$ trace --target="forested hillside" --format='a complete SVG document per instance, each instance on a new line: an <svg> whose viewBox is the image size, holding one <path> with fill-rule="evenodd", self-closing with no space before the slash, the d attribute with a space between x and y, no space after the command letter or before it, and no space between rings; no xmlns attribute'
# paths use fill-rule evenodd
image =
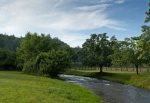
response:
<svg viewBox="0 0 150 103"><path fill-rule="evenodd" d="M6 34L0 34L0 71L1 69L4 70L16 70L16 63L17 65L16 58L16 52L17 48L19 48L21 40L22 40L22 38L18 38L13 35L10 36Z"/></svg>
<svg viewBox="0 0 150 103"><path fill-rule="evenodd" d="M6 34L0 34L0 48L6 49L11 51L15 52L18 47L19 47L21 40L21 38L18 38L13 35L10 36Z"/></svg>

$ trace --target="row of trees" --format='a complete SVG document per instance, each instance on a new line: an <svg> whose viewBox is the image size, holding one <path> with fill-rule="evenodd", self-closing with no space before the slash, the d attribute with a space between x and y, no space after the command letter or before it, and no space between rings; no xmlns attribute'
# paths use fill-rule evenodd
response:
<svg viewBox="0 0 150 103"><path fill-rule="evenodd" d="M107 67L113 66L118 67L126 67L132 65L133 65L136 67L136 71L138 75L138 67L143 64L148 65L150 65L150 47L149 49L150 42L145 41L143 38L143 35L136 37L126 38L126 39L122 41L118 41L115 36L114 36L109 39L105 32L102 34L92 34L90 39L87 39L85 43L84 42L83 47L78 53L78 57L82 56L82 59L80 59L84 66L93 67L98 67L100 68L100 72L102 73L102 69L104 66ZM148 40L150 41L150 39Z"/></svg>
<svg viewBox="0 0 150 103"><path fill-rule="evenodd" d="M137 37L125 38L126 39L122 41L118 41L116 37L114 36L109 39L109 37L105 34L107 33L99 34L92 34L89 40L88 38L84 44L83 44L82 48L76 48L74 49L74 53L75 57L73 61L75 61L74 64L81 64L82 62L82 66L94 67L98 67L100 68L100 72L102 73L102 69L105 65L105 67L115 66L120 67L124 67L132 65L134 65L136 69L136 73L138 74L139 73L138 70L139 66L144 64L150 66L150 26L148 25L150 21L150 12L150 8L149 11L147 12L146 13L146 17L145 21L146 25L142 26L142 33L141 35ZM150 7L150 3L149 6Z"/></svg>
<svg viewBox="0 0 150 103"><path fill-rule="evenodd" d="M15 48L17 48L16 53L9 50L1 49L0 50L0 67L5 69L10 67L13 68L17 67L17 69L19 69L26 73L35 74L47 74L51 76L55 76L61 71L66 68L70 66L71 63L75 65L79 65L91 67L99 67L101 73L104 66L107 67L114 66L119 67L123 67L131 65L135 65L136 69L138 75L138 66L144 64L149 66L150 64L150 36L147 32L146 27L145 25L143 28L143 33L141 36L137 37L126 38L126 39L122 41L116 40L118 39L114 36L113 35L110 39L106 33L100 34L92 34L90 39L87 39L82 48L79 47L75 48L70 48L68 45L61 41L57 38L52 38L50 37L52 36L43 34L39 35L36 33L32 33L28 32L25 37L21 39L21 44Z"/></svg>
<svg viewBox="0 0 150 103"><path fill-rule="evenodd" d="M24 38L17 38L13 36L9 36L0 34L0 68L16 68L21 70L26 73L42 75L45 74L53 77L57 75L59 72L68 67L72 64L76 66L77 65L93 67L98 67L100 68L100 72L102 73L103 67L107 67L114 66L123 67L131 65L135 65L137 74L138 74L138 71L139 65L146 65L150 66L150 27L148 24L150 21L150 8L148 12L146 12L147 16L145 21L146 25L142 26L142 33L140 36L136 37L126 38L126 39L122 41L116 40L118 39L114 36L113 35L110 39L106 33L98 34L92 34L90 39L87 39L83 45L81 49L80 47L75 48L71 48L65 43L61 41L57 38L53 38L49 35L33 33L28 32L25 36Z"/></svg>

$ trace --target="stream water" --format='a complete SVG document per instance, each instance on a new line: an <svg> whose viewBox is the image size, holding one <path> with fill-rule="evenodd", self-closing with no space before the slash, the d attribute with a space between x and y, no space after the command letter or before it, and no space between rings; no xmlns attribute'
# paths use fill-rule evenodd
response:
<svg viewBox="0 0 150 103"><path fill-rule="evenodd" d="M67 82L69 82L83 86L86 88L90 89L91 90L96 94L102 98L103 98L105 102L106 100L106 103L150 103L150 91L135 87L127 85L125 85L117 83L104 80L99 80L94 78L78 76L70 75L65 75L61 74L60 76L59 74L60 78L61 78Z"/></svg>

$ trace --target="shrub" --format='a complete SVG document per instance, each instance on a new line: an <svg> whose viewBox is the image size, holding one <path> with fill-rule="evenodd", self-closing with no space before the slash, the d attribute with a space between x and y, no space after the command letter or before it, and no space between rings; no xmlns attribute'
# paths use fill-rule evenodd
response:
<svg viewBox="0 0 150 103"><path fill-rule="evenodd" d="M63 70L68 67L70 63L69 58L67 54L68 53L63 50L52 50L52 51L45 53L47 52L43 52L38 55L36 59L35 64L36 70L38 70L38 73L41 74L47 74L52 77L58 76L56 75L61 72Z"/></svg>

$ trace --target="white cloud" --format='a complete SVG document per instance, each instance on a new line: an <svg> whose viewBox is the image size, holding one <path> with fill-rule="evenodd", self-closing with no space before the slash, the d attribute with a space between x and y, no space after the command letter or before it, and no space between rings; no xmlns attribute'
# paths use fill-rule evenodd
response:
<svg viewBox="0 0 150 103"><path fill-rule="evenodd" d="M76 34L72 33L71 35L66 33L66 34L60 36L61 40L64 41L68 44L72 46L72 47L81 46L85 41L88 37L88 35L78 34Z"/></svg>
<svg viewBox="0 0 150 103"><path fill-rule="evenodd" d="M111 2L118 3L122 3L125 1L123 0L71 0L20 0L9 0L6 2L5 0L1 0L0 3L0 22L3 24L0 24L0 32L4 33L15 34L19 34L16 36L22 36L28 31L34 32L53 33L65 42L69 43L72 46L82 45L81 44L85 38L81 33L78 33L82 35L80 35L73 33L82 30L88 30L97 29L103 27L104 27L117 30L124 30L124 29L121 22L111 19L106 11L112 5Z"/></svg>
<svg viewBox="0 0 150 103"><path fill-rule="evenodd" d="M115 3L121 4L125 2L125 0L115 0Z"/></svg>

